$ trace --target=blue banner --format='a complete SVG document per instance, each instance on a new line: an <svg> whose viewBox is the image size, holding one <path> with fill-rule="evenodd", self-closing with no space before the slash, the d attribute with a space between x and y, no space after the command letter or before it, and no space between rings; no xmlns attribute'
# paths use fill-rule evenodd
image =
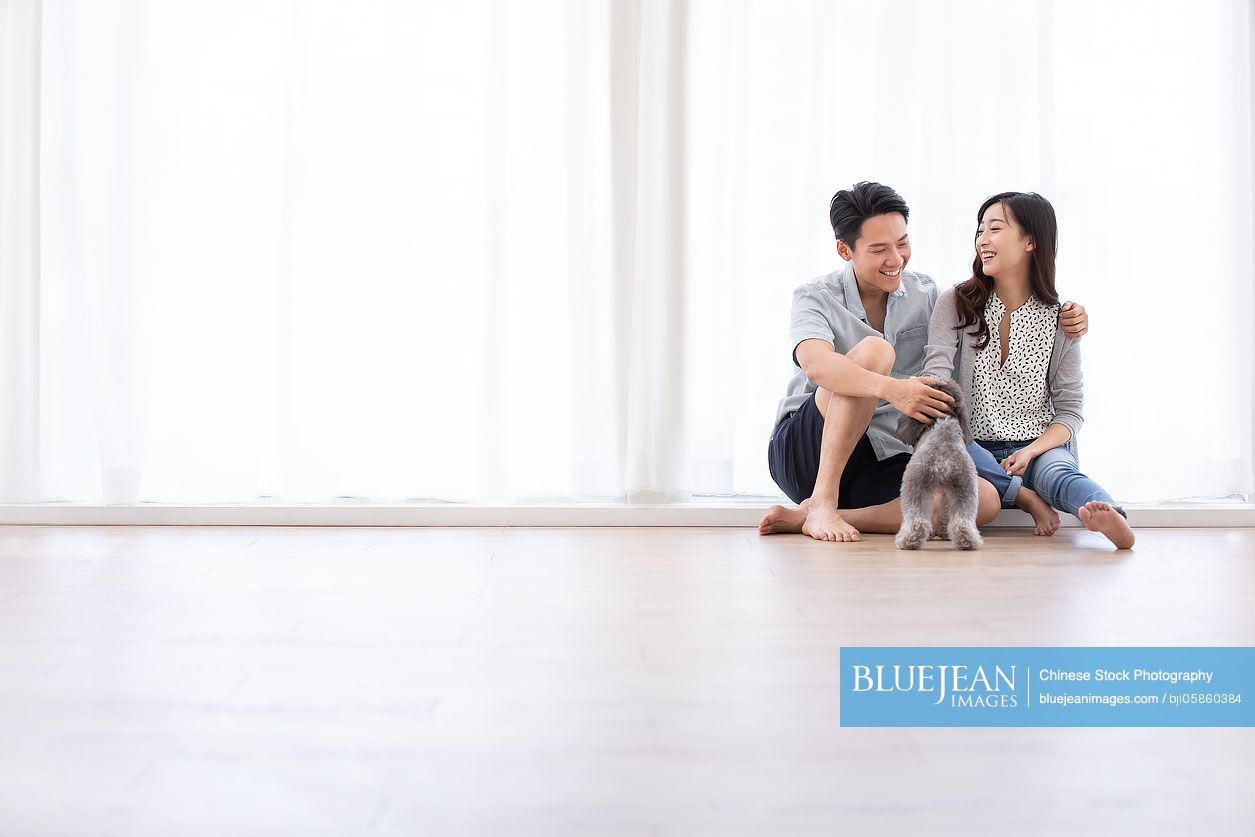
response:
<svg viewBox="0 0 1255 837"><path fill-rule="evenodd" d="M840 651L840 725L854 727L1255 727L1255 647L843 647Z"/></svg>

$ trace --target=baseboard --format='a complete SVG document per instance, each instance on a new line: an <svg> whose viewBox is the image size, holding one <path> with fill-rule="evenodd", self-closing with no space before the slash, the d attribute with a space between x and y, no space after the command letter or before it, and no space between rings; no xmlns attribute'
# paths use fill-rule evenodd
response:
<svg viewBox="0 0 1255 837"><path fill-rule="evenodd" d="M445 504L382 505L118 505L32 504L0 505L0 525L71 526L296 526L415 527L755 527L767 508L767 503L728 502L655 505L604 504L539 505L467 505ZM1205 504L1126 505L1130 522L1137 527L1187 527L1230 528L1255 527L1255 504ZM1017 527L1030 525L1031 519L1019 510L1002 511L991 527ZM1079 526L1077 519L1062 514L1064 526Z"/></svg>

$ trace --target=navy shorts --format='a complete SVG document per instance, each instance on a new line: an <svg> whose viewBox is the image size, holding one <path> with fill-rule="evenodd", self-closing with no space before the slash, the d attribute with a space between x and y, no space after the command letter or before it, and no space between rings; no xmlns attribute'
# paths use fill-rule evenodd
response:
<svg viewBox="0 0 1255 837"><path fill-rule="evenodd" d="M785 416L776 427L769 444L768 459L770 474L776 483L792 501L800 503L810 497L814 490L818 469L824 420L812 395L798 410ZM900 495L903 474L911 454L900 453L883 460L878 460L869 438L865 433L854 448L840 480L838 508L851 509L878 505L891 501Z"/></svg>

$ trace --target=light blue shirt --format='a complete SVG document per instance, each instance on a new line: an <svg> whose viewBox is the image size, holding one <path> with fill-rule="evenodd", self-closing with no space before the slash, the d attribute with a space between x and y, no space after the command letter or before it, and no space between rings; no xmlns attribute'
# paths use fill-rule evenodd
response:
<svg viewBox="0 0 1255 837"><path fill-rule="evenodd" d="M870 325L859 294L852 263L847 263L844 267L798 288L794 292L791 314L790 335L795 373L777 410L776 423L802 406L818 387L806 377L797 362L796 347L805 339L820 339L830 343L838 353L846 353L867 336L883 337L894 347L896 357L891 376L901 379L919 375L922 371L929 321L938 296L936 283L926 275L903 270L899 288L888 296L884 332L878 331ZM913 450L897 438L896 429L899 412L883 400L877 404L867 433L878 460Z"/></svg>

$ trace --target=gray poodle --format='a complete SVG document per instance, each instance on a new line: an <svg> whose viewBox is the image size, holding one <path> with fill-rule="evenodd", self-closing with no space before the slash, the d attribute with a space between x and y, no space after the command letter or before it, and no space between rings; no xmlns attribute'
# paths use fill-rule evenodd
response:
<svg viewBox="0 0 1255 837"><path fill-rule="evenodd" d="M956 549L970 550L979 548L983 542L975 522L978 504L977 472L965 446L973 441L960 387L954 382L948 380L932 386L954 397L952 413L928 425L904 415L898 419L898 436L906 443L914 446L914 452L904 472L901 490L902 525L894 541L899 549L916 550L934 534L931 519L935 492L941 491L939 535L950 539Z"/></svg>

